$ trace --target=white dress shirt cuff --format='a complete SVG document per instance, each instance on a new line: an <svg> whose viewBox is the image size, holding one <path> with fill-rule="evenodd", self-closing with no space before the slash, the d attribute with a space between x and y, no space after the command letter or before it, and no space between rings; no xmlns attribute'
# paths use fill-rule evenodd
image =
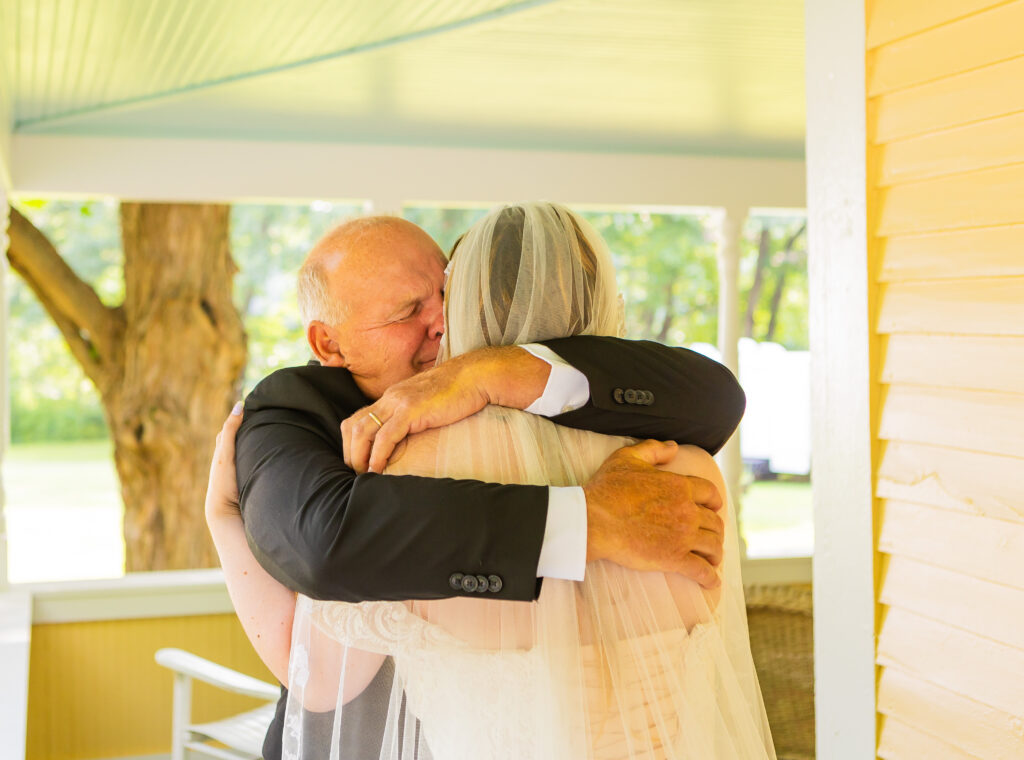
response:
<svg viewBox="0 0 1024 760"><path fill-rule="evenodd" d="M525 344L520 347L551 365L551 369L548 380L542 395L523 411L546 417L551 417L581 408L589 401L590 395L589 382L584 374L566 362L547 346L535 344Z"/></svg>
<svg viewBox="0 0 1024 760"><path fill-rule="evenodd" d="M582 487L553 487L549 489L549 498L545 529L536 576L577 581L582 581L584 577L587 547L587 517L585 496Z"/></svg>

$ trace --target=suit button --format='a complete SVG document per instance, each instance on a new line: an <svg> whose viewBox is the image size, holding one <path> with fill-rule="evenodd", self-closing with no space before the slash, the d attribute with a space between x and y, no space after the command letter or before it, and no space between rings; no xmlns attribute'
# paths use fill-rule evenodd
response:
<svg viewBox="0 0 1024 760"><path fill-rule="evenodd" d="M653 405L653 404L655 400L655 396L653 392L649 391L647 392L648 396L647 405Z"/></svg>
<svg viewBox="0 0 1024 760"><path fill-rule="evenodd" d="M649 405L653 404L654 399L654 395L651 391L643 390L639 392L640 396L639 400L639 404L644 405Z"/></svg>
<svg viewBox="0 0 1024 760"><path fill-rule="evenodd" d="M635 404L637 401L637 391L633 389L626 389L624 395L625 401L629 404Z"/></svg>
<svg viewBox="0 0 1024 760"><path fill-rule="evenodd" d="M469 593L476 592L479 585L479 582L476 576L467 574L461 579L461 589L464 591Z"/></svg>
<svg viewBox="0 0 1024 760"><path fill-rule="evenodd" d="M461 584L464 577L464 574L456 572L452 574L449 579L449 584L452 589L457 590L461 590L462 586Z"/></svg>
<svg viewBox="0 0 1024 760"><path fill-rule="evenodd" d="M489 582L487 577L483 575L477 575L476 578L479 584L477 590L478 593L487 593L489 586Z"/></svg>
<svg viewBox="0 0 1024 760"><path fill-rule="evenodd" d="M623 396L623 390L620 388L615 388L613 391L613 398L616 403L622 404L624 403Z"/></svg>
<svg viewBox="0 0 1024 760"><path fill-rule="evenodd" d="M491 593L497 593L501 591L503 584L501 577L493 574L487 577L489 582L488 589Z"/></svg>

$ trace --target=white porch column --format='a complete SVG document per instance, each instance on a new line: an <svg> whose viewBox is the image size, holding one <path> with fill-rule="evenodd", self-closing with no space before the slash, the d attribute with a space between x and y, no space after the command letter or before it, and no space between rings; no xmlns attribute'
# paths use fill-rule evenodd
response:
<svg viewBox="0 0 1024 760"><path fill-rule="evenodd" d="M740 336L740 301L738 277L740 252L739 245L743 226L749 211L745 206L725 207L721 220L717 258L719 282L718 289L718 347L724 364L738 377L739 373L738 343ZM740 434L738 429L718 455L718 461L731 496L733 508L738 519L741 509L741 482L743 467L740 445ZM746 553L745 539L740 535L741 554L745 557Z"/></svg>
<svg viewBox="0 0 1024 760"><path fill-rule="evenodd" d="M872 389L878 378L872 359L872 307L869 280L867 161L866 3L859 0L813 0L805 5L806 50L808 259L812 421L814 537L813 578L816 756L833 760L857 760L876 756L878 723L876 665L877 566L872 433Z"/></svg>

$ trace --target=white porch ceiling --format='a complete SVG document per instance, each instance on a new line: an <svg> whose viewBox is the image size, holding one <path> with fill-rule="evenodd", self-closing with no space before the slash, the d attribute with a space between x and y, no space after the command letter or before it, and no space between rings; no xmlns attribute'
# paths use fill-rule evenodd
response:
<svg viewBox="0 0 1024 760"><path fill-rule="evenodd" d="M12 133L96 136L178 137L606 151L690 153L776 157L802 157L804 133L803 0L433 0L0 0L1 88L8 93Z"/></svg>

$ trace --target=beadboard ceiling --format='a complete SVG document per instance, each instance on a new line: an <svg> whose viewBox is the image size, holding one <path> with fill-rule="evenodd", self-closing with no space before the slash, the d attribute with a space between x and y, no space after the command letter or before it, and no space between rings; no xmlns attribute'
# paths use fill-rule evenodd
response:
<svg viewBox="0 0 1024 760"><path fill-rule="evenodd" d="M705 154L800 158L804 142L803 3L797 0L339 0L0 0L1 78L14 134L207 138Z"/></svg>

